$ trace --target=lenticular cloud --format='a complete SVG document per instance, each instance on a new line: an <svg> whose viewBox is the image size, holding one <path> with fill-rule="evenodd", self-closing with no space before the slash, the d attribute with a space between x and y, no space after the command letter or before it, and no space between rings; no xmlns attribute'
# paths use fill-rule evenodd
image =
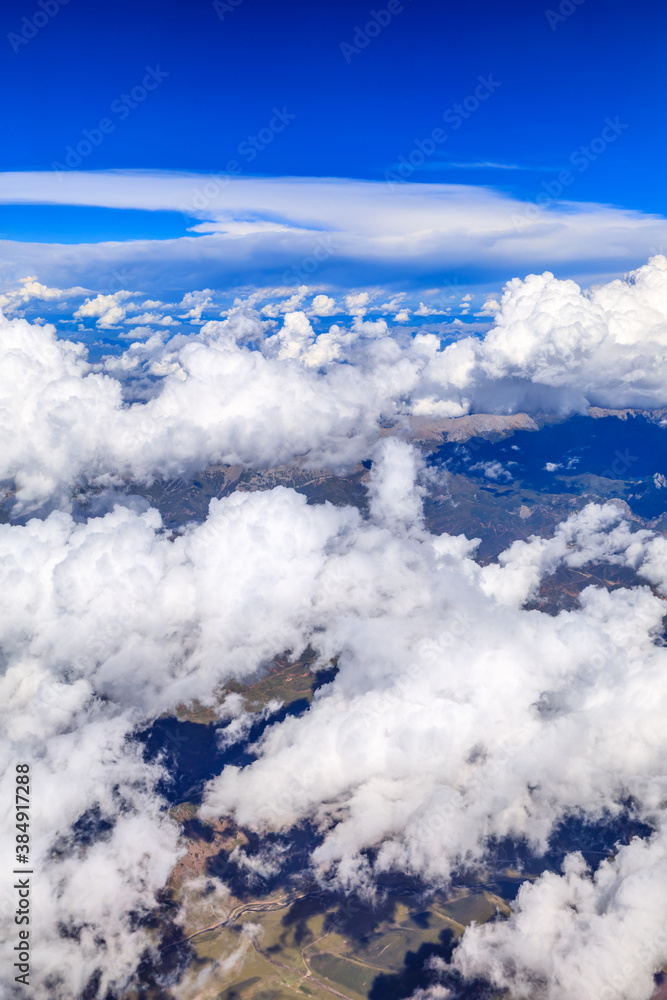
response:
<svg viewBox="0 0 667 1000"><path fill-rule="evenodd" d="M0 331L3 453L0 475L14 491L17 514L50 504L65 505L72 490L83 482L102 485L181 474L217 462L264 468L297 459L308 465L343 468L368 457L381 426L392 423L400 427L414 417L443 418L477 412L582 413L588 406L657 408L667 404L667 259L659 255L627 277L583 293L574 282L557 280L549 273L507 283L493 328L481 339L465 337L444 347L434 334L390 334L385 323L356 320L348 331L335 325L317 336L303 312L288 313L278 331L252 311L239 311L223 322L208 322L196 336L177 336L165 343L156 337L101 365L90 366L81 345L57 339L54 328L31 325L23 320L1 320Z"/></svg>
<svg viewBox="0 0 667 1000"><path fill-rule="evenodd" d="M308 713L269 727L249 768L227 768L207 786L202 818L228 816L257 831L284 830L308 820L322 835L312 855L313 875L346 890L371 892L379 873L404 870L441 885L462 867L484 866L492 846L507 837L543 852L554 829L569 815L604 821L631 811L652 833L625 846L592 873L577 853L521 890L510 919L468 929L454 957L457 967L521 998L648 1000L655 971L666 962L667 650L661 643L667 582L667 544L663 537L628 524L614 505L589 505L545 537L516 542L487 566L475 559L476 540L426 531L422 513L425 471L419 453L401 438L412 417L456 416L470 412L579 411L587 407L667 404L667 260L659 256L628 278L588 292L546 274L508 283L493 330L442 348L435 335L392 336L383 324L361 322L316 336L303 314L293 313L278 330L248 310L204 327L197 336L150 341L96 367L80 345L58 340L53 329L16 320L2 323L3 475L14 523L0 525L0 712L3 718L3 792L9 799L15 760L32 760L40 812L34 831L37 1000L67 1000L92 989L121 992L156 942L145 919L184 848L159 789L164 765L146 763L131 734L184 701L219 706L228 679L250 677L276 654L314 649L318 668L337 660L339 675L319 690ZM318 504L284 487L212 500L206 520L171 536L156 511L113 488L198 469L213 461L268 467L289 461L341 469L368 457L374 461L367 486L369 510ZM575 608L550 617L526 606L551 573L595 562L626 566L644 582L632 588L586 588ZM108 488L113 510L81 521L70 508L71 495L90 486ZM2 825L3 854L12 854L10 817Z"/></svg>

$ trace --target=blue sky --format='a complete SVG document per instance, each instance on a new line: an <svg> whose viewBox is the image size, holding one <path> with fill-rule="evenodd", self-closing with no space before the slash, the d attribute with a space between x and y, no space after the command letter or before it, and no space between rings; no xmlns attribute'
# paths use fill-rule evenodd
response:
<svg viewBox="0 0 667 1000"><path fill-rule="evenodd" d="M474 92L478 76L491 74L502 86L456 131L417 179L491 184L529 198L539 187L543 173L566 166L572 152L598 135L608 115L628 125L622 141L579 179L575 200L609 202L647 211L667 210L662 175L646 168L665 153L663 70L667 51L667 9L656 0L642 0L631 7L616 0L565 1L573 12L549 26L549 1L442 3L408 0L363 50L345 57L340 43L354 43L355 27L371 22L370 10L383 11L382 3L321 0L311 4L278 4L264 0L244 0L219 16L210 0L145 0L105 2L69 0L29 42L5 42L1 81L6 136L0 158L2 170L47 170L84 128L91 129L106 115L114 99L140 85L147 64L170 74L85 161L85 169L132 168L212 171L232 157L240 141L264 127L274 106L285 106L297 117L291 127L248 166L248 173L379 179L440 123L444 111ZM40 11L37 0L5 0L2 6L2 35L22 35L22 18ZM447 162L517 164L522 170L448 168Z"/></svg>
<svg viewBox="0 0 667 1000"><path fill-rule="evenodd" d="M430 288L450 281L488 291L531 265L592 281L642 263L649 254L667 249L662 218L667 212L662 166L665 150L663 71L667 44L667 10L656 0L641 0L631 8L617 0L447 4L410 0L373 3L343 1L288 5L262 0L101 1L5 0L0 15L5 53L0 72L5 141L0 152L0 170L7 174L0 196L1 281L12 282L29 272L50 283L63 270L52 255L33 246L57 243L84 246L139 240L175 242L171 259L195 289L219 280L241 287L272 283L310 253L303 243L284 249L296 230L335 231L340 184L322 196L323 211L300 212L298 191L289 206L265 198L257 209L251 192L226 211L224 202L236 181L192 209L172 197L155 206L136 193L120 199L103 188L81 203L82 184L59 173L144 172L218 177L228 171L248 181L289 177L338 178L367 181L367 201L378 207L365 232L382 216L387 185L398 179L402 199L407 187L429 193L436 216L444 198L470 206L470 217L483 213L490 197L506 205L511 231L499 253L492 227L484 235L472 224L474 248L459 236L470 224L457 216L440 223L429 251L415 256L405 240L415 240L403 224L392 234L397 250L386 268L342 252L318 263L318 280L353 287L357 272L367 281L399 288L403 261L406 287ZM206 229L183 239L192 225L219 224L222 216L254 225L252 233L236 233L236 266L210 266ZM582 237L578 206L591 204L629 211L620 225L600 208ZM83 251L65 283L98 289L107 286L85 270ZM258 221L288 226L289 236L256 233ZM435 259L448 246L460 259ZM167 286L183 293L186 285L168 277ZM533 227L516 224L516 215L527 218Z"/></svg>

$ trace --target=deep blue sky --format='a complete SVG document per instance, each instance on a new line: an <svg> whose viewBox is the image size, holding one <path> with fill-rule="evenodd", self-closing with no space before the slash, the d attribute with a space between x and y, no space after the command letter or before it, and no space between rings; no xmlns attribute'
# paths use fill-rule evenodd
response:
<svg viewBox="0 0 667 1000"><path fill-rule="evenodd" d="M532 199L552 172L566 165L571 153L600 134L606 117L618 117L629 128L580 176L569 197L667 213L662 166L665 151L664 72L667 43L667 8L657 0L586 0L552 30L545 15L548 1L447 3L405 0L404 7L365 49L346 63L340 47L386 3L345 0L290 4L264 0L244 0L220 20L209 0L71 0L15 54L7 36L40 10L37 0L4 0L0 14L4 52L0 81L4 113L0 170L46 169L110 112L112 102L141 82L146 66L159 66L170 75L123 122L114 117L116 128L84 162L81 169L151 168L217 171L234 155L240 142L269 123L273 107L286 107L297 119L245 169L248 173L380 178L442 121L443 111L473 92L478 75L491 74L502 86L449 139L429 163L490 161L528 168L520 170L441 168L416 171L412 179L487 184Z"/></svg>

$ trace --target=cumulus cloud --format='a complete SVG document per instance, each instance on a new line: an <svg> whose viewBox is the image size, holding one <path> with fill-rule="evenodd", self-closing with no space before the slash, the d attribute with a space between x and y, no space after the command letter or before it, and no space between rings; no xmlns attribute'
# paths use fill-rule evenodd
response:
<svg viewBox="0 0 667 1000"><path fill-rule="evenodd" d="M427 305L420 301L418 308L415 311L415 315L420 317L439 316L443 316L450 312L451 312L451 307L436 307Z"/></svg>
<svg viewBox="0 0 667 1000"><path fill-rule="evenodd" d="M488 296L486 299L480 311L474 314L477 317L494 317L499 312L501 307L495 296Z"/></svg>
<svg viewBox="0 0 667 1000"><path fill-rule="evenodd" d="M126 318L125 322L136 323L146 325L151 324L163 326L167 326L174 325L177 321L170 315L165 315L161 316L156 313L147 312L131 317L128 321ZM114 325L109 321L108 325Z"/></svg>
<svg viewBox="0 0 667 1000"><path fill-rule="evenodd" d="M543 578L561 565L578 566L597 560L629 564L650 578L665 547L648 532L632 533L613 506L590 507L564 524L551 539L516 543L494 564L481 568L472 557L475 545L464 538L430 537L420 527L411 461L402 444L392 441L371 487L372 518L354 545L332 555L321 576L314 600L325 592L330 624L310 639L324 661L337 654L340 672L334 683L320 690L309 715L271 727L259 744L260 760L244 769L228 768L210 784L204 815L213 816L232 810L239 822L262 829L287 828L308 817L325 835L312 860L346 887L371 886L378 871L405 870L442 881L461 865L483 864L489 840L524 839L542 853L555 826L568 815L583 815L592 821L622 813L630 797L640 817L661 831L666 817L660 763L667 746L661 720L667 700L665 649L655 642L662 628L663 603L646 588L611 593L591 587L583 593L580 609L553 617L522 609ZM474 930L458 961L462 970L535 997L571 1000L617 981L631 959L636 971L632 999L649 997L653 974L667 959L667 939L664 934L664 844L658 832L651 841L635 841L591 878L574 855L567 860L564 878L547 875L522 891L512 921ZM616 942L634 924L621 949ZM373 863L363 852L375 848Z"/></svg>
<svg viewBox="0 0 667 1000"><path fill-rule="evenodd" d="M493 326L483 338L465 337L441 350L436 349L421 374L419 387L413 396L414 411L443 416L479 411L506 412L584 412L589 405L652 407L663 406L667 399L664 392L667 333L667 259L660 255L631 274L627 280L616 280L584 292L575 282L557 280L550 273L512 280L506 285Z"/></svg>
<svg viewBox="0 0 667 1000"><path fill-rule="evenodd" d="M407 866L435 875L449 875L457 860L483 854L483 839L488 835L525 837L542 848L555 822L570 809L600 815L607 809L617 812L628 786L655 809L660 784L650 785L663 740L652 746L647 738L657 736L664 685L658 681L667 654L653 640L662 618L662 602L647 589L609 593L591 588L583 593L581 609L554 618L521 609L544 577L561 565L580 566L593 559L639 565L651 550L650 532L632 534L614 506L589 508L563 525L552 539L516 543L493 564L482 568L471 558L476 545L464 538L430 537L420 526L413 460L400 442L390 441L370 487L372 516L357 544L334 557L324 571L314 600L324 591L328 608L339 610L323 637L312 639L324 658L339 654L340 673L335 685L322 691L307 718L282 722L264 738L261 760L242 772L229 768L210 786L209 812L234 808L241 822L290 824L306 815L317 815L328 832L317 861L355 871L361 849L384 840L377 862L378 869ZM648 737L628 756L640 707ZM642 701L644 685L650 684L657 700L649 707ZM581 753L567 753L567 745L579 745Z"/></svg>
<svg viewBox="0 0 667 1000"><path fill-rule="evenodd" d="M2 478L13 478L26 504L42 500L53 490L67 491L81 478L102 483L126 475L143 478L217 461L269 464L288 460L296 454L320 451L318 462L329 457L331 440L342 446L338 460L356 460L361 442L373 431L373 409L361 398L354 378L351 383L339 371L323 378L277 359L265 358L260 352L237 346L236 336L264 336L258 319L238 317L223 323L205 325L199 338L179 340L166 351L153 339L149 357L143 356L147 373L160 379L158 393L145 404L124 405L122 382L89 367L82 345L56 339L54 327L37 327L20 320L2 323L3 391L10 404L1 414L9 446L3 451ZM304 339L295 313L279 342L278 354L292 356ZM135 350L127 359L128 372L139 357ZM320 390L324 387L326 400L323 408Z"/></svg>
<svg viewBox="0 0 667 1000"><path fill-rule="evenodd" d="M347 310L350 315L363 317L367 311L371 298L370 292L363 291L362 292L352 293L345 297L345 305Z"/></svg>
<svg viewBox="0 0 667 1000"><path fill-rule="evenodd" d="M57 303L62 306L66 297L79 297L87 294L88 290L81 287L73 287L65 289L49 287L38 281L37 276L27 276L18 280L18 287L9 289L4 293L0 294L0 308L8 312L13 312L33 300L44 302Z"/></svg>
<svg viewBox="0 0 667 1000"><path fill-rule="evenodd" d="M407 293L401 292L395 295L388 301L383 303L376 307L379 312L386 313L394 313L400 310L405 304Z"/></svg>
<svg viewBox="0 0 667 1000"><path fill-rule="evenodd" d="M248 769L226 768L208 787L204 816L227 814L261 831L310 820L323 835L312 859L315 870L347 888L369 887L379 872L402 869L442 883L462 865L484 865L492 842L510 837L543 852L555 827L568 815L611 820L629 809L655 833L630 843L591 874L573 854L561 875L546 874L521 891L510 920L467 931L455 961L464 973L487 976L500 988L561 1000L617 989L624 1000L647 998L653 973L665 960L665 730L667 650L660 642L667 585L667 541L646 530L632 530L614 505L591 505L559 526L551 537L516 542L487 566L475 560L476 540L427 533L421 514L425 472L419 454L399 437L412 416L456 416L477 411L577 411L594 405L658 405L667 402L667 259L658 256L628 277L587 291L547 274L508 282L491 331L444 346L432 332L414 335L362 318L370 299L347 302L355 320L318 335L304 308L265 318L244 305L189 336L155 334L94 365L81 345L24 320L0 320L3 455L1 472L18 518L38 508L44 517L0 526L0 639L3 655L0 695L6 761L33 760L44 812L34 843L44 961L36 975L38 1000L79 996L99 970L101 989L121 987L152 940L133 915L148 910L182 850L157 789L161 765L147 765L128 734L185 700L215 704L228 677L249 677L276 654L313 648L322 667L337 659L339 675L319 690L309 712L268 728ZM139 500L113 507L114 485L193 471L213 461L258 467L290 461L341 468L371 458L367 517L354 508L308 504L303 496L281 487L212 501L207 520L174 537L165 533L158 513ZM617 564L639 575L647 585L610 591L588 587L575 609L551 616L525 608L548 575L591 562ZM78 312L108 324L131 295L125 292L88 299ZM97 516L77 521L67 509L72 492L90 484L101 490ZM509 469L486 464L480 471L500 482ZM8 796L12 767L1 778ZM239 707L238 732L248 721Z"/></svg>
<svg viewBox="0 0 667 1000"><path fill-rule="evenodd" d="M280 302L270 302L263 306L260 312L261 315L271 318L290 313L297 309L302 305L309 290L308 286L302 284L292 295Z"/></svg>
<svg viewBox="0 0 667 1000"><path fill-rule="evenodd" d="M552 538L516 543L495 563L482 567L474 560L475 541L425 532L421 515L420 458L406 443L390 437L374 447L367 519L354 508L309 505L303 496L281 487L212 501L208 519L173 538L164 532L156 510L121 507L79 524L62 511L21 525L0 525L3 672L0 693L8 760L33 759L44 811L33 849L40 873L41 940L46 943L36 981L39 999L75 996L99 968L102 986L123 984L151 939L148 931L134 931L130 913L148 908L179 854L177 836L154 789L160 768L146 766L127 733L184 700L212 703L226 678L247 676L277 653L312 646L324 666L336 655L340 671L334 683L321 688L309 713L270 728L259 747L259 761L243 771L229 767L209 786L205 816L233 813L240 824L283 830L308 816L325 835L312 863L356 888L373 876L363 848L377 847L373 870L404 869L443 880L462 862L483 861L488 837L524 837L540 849L561 817L576 810L593 817L619 813L631 796L640 817L658 828L664 805L659 763L667 747L662 722L667 705L666 650L654 642L661 629L663 602L648 589L584 592L579 609L552 617L522 608L544 577L560 566L603 560L630 566L664 589L666 543L646 531L632 532L614 506L590 507L561 526ZM105 834L78 845L73 826L93 810L108 824ZM632 862L642 868L645 891L663 892L649 874L656 848ZM657 903L642 925L657 936L664 917ZM645 980L663 955L658 945L641 964ZM615 939L599 934L600 956L616 948ZM82 928L62 945L58 926ZM548 977L550 958L534 959ZM68 359L75 373L82 360L75 353Z"/></svg>
<svg viewBox="0 0 667 1000"><path fill-rule="evenodd" d="M171 542L154 510L139 514L123 507L79 525L61 513L21 526L0 526L3 673L0 682L3 746L2 792L10 799L16 760L31 761L34 784L39 791L39 820L34 822L30 856L39 872L33 902L41 957L33 971L35 996L49 1000L79 996L99 969L101 991L128 981L143 950L156 945L148 930L136 930L136 917L149 911L179 856L178 830L162 810L163 802L154 789L161 769L144 764L138 745L126 739L136 726L195 696L210 702L218 685L228 678L255 673L261 663L286 648L302 648L313 622L307 608L325 550L360 520L356 511L309 507L299 495L281 488L270 493L240 494L213 506L208 521ZM4 854L11 853L14 835L13 816L6 812L1 833ZM88 824L103 824L99 834L87 838L76 833ZM5 920L0 933L11 936L13 922Z"/></svg>
<svg viewBox="0 0 667 1000"><path fill-rule="evenodd" d="M506 286L495 323L475 357L478 378L527 380L562 395L565 402L569 393L579 392L582 406L595 400L604 406L655 405L663 399L657 386L663 375L651 371L652 362L662 366L667 338L667 257L658 256L632 274L627 281L618 280L593 288L587 295L572 281L556 281L552 275L530 276L524 281L513 280ZM454 348L465 350L468 344Z"/></svg>
<svg viewBox="0 0 667 1000"><path fill-rule="evenodd" d="M179 317L183 319L188 319L192 322L196 323L200 322L203 311L209 309L213 303L212 296L213 292L210 288L205 290L186 293L180 304L181 308L187 309L186 313ZM149 308L145 303L144 307Z"/></svg>
<svg viewBox="0 0 667 1000"><path fill-rule="evenodd" d="M35 276L30 276L20 279L21 288L17 292L18 297L23 301L27 301L34 298L42 301L55 300L61 300L70 296L80 296L85 294L87 290L81 287L74 287L65 289L55 288L51 288L39 282Z"/></svg>
<svg viewBox="0 0 667 1000"><path fill-rule="evenodd" d="M504 466L497 460L492 462L481 462L473 464L469 468L469 472L477 472L483 474L486 478L502 482L509 482L512 478L512 474L509 467ZM514 463L508 463L509 466Z"/></svg>
<svg viewBox="0 0 667 1000"><path fill-rule="evenodd" d="M30 984L35 997L58 1000L81 996L97 975L103 991L112 983L121 984L130 979L144 950L156 946L151 934L136 923L137 917L148 915L180 854L177 828L161 810L163 803L153 790L159 773L144 762L138 747L126 742L132 722L126 714L111 718L93 699L87 683L52 682L55 701L36 687L31 723L19 709L15 683L3 677L3 771L0 783L6 801L14 801L15 762L27 760L31 764L32 802L40 804L32 813L30 858L39 875L31 880L31 938L40 951L39 962L33 962ZM3 918L0 936L8 954L18 941L14 918L17 893L6 885L0 902ZM16 830L9 824L14 817L7 812L0 831L5 857L13 855ZM13 997L13 969L0 973L0 980ZM37 736L40 708L46 717L45 734ZM28 672L24 682L29 688L36 678ZM8 720L14 704L18 711Z"/></svg>
<svg viewBox="0 0 667 1000"><path fill-rule="evenodd" d="M21 319L1 321L4 387L9 404L2 416L7 441L0 477L16 481L19 506L38 503L59 492L61 499L80 477L103 484L129 477L145 479L158 475L177 475L214 461L255 466L278 464L300 455L309 465L340 467L366 458L383 422L403 423L411 417L455 417L477 412L583 412L591 405L618 407L659 407L667 402L667 258L656 257L628 277L584 292L572 281L561 281L548 274L508 282L494 325L482 338L468 335L444 346L434 333L410 336L390 331L385 320L368 321L357 315L349 328L336 325L318 335L304 311L289 311L278 325L245 308L233 310L225 321L208 321L196 336L149 340L150 351L142 356L131 349L126 358L109 361L108 373L142 373L152 380L149 400L126 404L124 381L88 364L81 345L57 339L52 327L31 326ZM101 324L110 324L130 292L88 300L75 315L96 316ZM350 309L366 309L358 295ZM135 318L136 322L156 318L149 314Z"/></svg>
<svg viewBox="0 0 667 1000"><path fill-rule="evenodd" d="M335 300L331 297L324 294L318 294L313 298L310 309L311 313L316 316L323 317L334 315L337 310Z"/></svg>
<svg viewBox="0 0 667 1000"><path fill-rule="evenodd" d="M578 1000L583 996L604 1000L646 1000L654 991L653 972L661 968L667 956L667 844L664 830L648 840L634 839L612 859L605 860L592 875L580 854L570 854L564 862L562 875L547 872L534 883L523 883L510 920L483 926L471 926L455 956L455 965L467 975L483 975L499 987L511 990L513 995Z"/></svg>
<svg viewBox="0 0 667 1000"><path fill-rule="evenodd" d="M120 304L131 297L133 293L122 290L111 294L99 294L92 299L88 298L74 313L74 318L84 319L93 317L97 319L97 327L101 329L113 328L125 320L128 308ZM142 322L140 316L137 321Z"/></svg>
<svg viewBox="0 0 667 1000"><path fill-rule="evenodd" d="M314 331L305 313L301 311L287 313L281 329L272 341L277 341L279 345L277 355L280 360L293 359L298 358L307 354L315 339Z"/></svg>

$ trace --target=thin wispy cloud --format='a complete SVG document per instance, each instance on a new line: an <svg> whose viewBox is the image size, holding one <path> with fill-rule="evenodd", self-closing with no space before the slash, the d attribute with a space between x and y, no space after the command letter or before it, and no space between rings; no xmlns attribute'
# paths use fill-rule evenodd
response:
<svg viewBox="0 0 667 1000"><path fill-rule="evenodd" d="M483 169L534 172L549 172L558 171L558 167L512 163L505 163L494 161L481 160L477 161L448 161L427 161L413 169L417 171L445 171L449 169L472 170L479 170Z"/></svg>
<svg viewBox="0 0 667 1000"><path fill-rule="evenodd" d="M196 269L201 286L212 287L224 279L228 285L324 283L347 288L371 284L427 288L439 284L444 270L457 284L502 283L507 274L556 268L579 278L597 279L626 271L667 243L667 220L658 216L598 204L554 200L538 185L535 200L525 201L485 186L444 183L403 183L313 178L237 178L189 173L116 171L103 173L71 172L58 179L53 172L5 174L0 201L184 212L182 238L70 245L66 258L57 244L5 242L0 244L12 266L7 275L16 281L31 273L55 288L75 284L88 288L107 289L113 272L126 272L147 293L166 287L191 292L183 277ZM576 193L576 183L565 189L569 198ZM192 216L201 220L193 235Z"/></svg>
<svg viewBox="0 0 667 1000"><path fill-rule="evenodd" d="M416 169L430 169L434 170L459 169L488 169L511 170L522 170L535 169L528 167L513 163L503 163L491 161L472 161L468 162L449 161L429 162Z"/></svg>

